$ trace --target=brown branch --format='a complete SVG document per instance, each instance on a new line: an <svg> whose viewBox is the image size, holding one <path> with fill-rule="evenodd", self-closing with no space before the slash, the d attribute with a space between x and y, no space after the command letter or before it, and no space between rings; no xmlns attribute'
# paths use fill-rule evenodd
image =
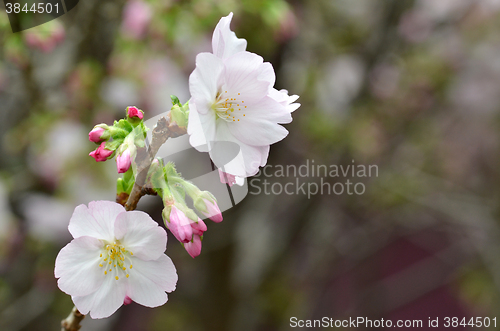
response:
<svg viewBox="0 0 500 331"><path fill-rule="evenodd" d="M73 308L71 312L67 318L61 321L61 325L62 327L61 331L78 331L81 327L80 323L85 317L86 316L82 314L76 309L78 308L74 307Z"/></svg>
<svg viewBox="0 0 500 331"><path fill-rule="evenodd" d="M125 209L128 211L136 209L139 199L146 194L151 194L152 192L149 188L145 187L148 172L153 161L160 147L170 138L178 137L186 133L186 128L179 128L176 123L171 121L169 111L168 118L163 117L158 120L157 124L152 133L152 140L148 150L142 149L138 149L136 160L137 164L137 172L138 172L134 186L130 195L125 205Z"/></svg>

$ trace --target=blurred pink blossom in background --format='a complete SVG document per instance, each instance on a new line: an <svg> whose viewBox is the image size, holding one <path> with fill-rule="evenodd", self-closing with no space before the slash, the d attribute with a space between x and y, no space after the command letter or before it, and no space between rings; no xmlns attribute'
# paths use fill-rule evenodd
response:
<svg viewBox="0 0 500 331"><path fill-rule="evenodd" d="M122 33L128 37L135 39L139 39L143 38L147 30L150 21L152 17L152 12L150 6L146 3L142 1L132 0L127 3L125 7L124 12L122 26Z"/></svg>

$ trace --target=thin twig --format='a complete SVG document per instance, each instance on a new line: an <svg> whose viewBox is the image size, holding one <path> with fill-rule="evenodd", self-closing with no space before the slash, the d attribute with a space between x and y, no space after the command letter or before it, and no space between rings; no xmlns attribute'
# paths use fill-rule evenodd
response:
<svg viewBox="0 0 500 331"><path fill-rule="evenodd" d="M170 113L168 113L168 119L164 117L159 119L152 133L152 141L147 152L143 149L138 149L138 153L136 159L138 172L134 186L130 195L125 205L125 209L128 211L135 210L135 209L140 198L150 192L144 186L146 181L147 175L151 165L160 147L170 138L178 137L186 133L186 129L178 127L176 123L170 121Z"/></svg>
<svg viewBox="0 0 500 331"><path fill-rule="evenodd" d="M81 327L80 323L85 317L85 315L81 314L76 307L73 307L72 311L66 319L62 320L61 325L62 327L61 331L78 331Z"/></svg>

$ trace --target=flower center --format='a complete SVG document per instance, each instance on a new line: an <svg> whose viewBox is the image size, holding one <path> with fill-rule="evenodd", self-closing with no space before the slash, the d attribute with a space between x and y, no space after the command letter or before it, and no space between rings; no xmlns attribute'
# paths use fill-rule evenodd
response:
<svg viewBox="0 0 500 331"><path fill-rule="evenodd" d="M237 95L232 95L228 94L228 91L218 92L214 103L211 108L214 110L218 117L227 122L237 122L243 119L247 115L244 113L247 106L243 104L245 101L240 97L240 93L237 93Z"/></svg>
<svg viewBox="0 0 500 331"><path fill-rule="evenodd" d="M132 261L130 257L134 254L127 250L122 246L118 240L113 243L106 243L106 244L100 256L100 257L104 259L100 262L99 267L104 269L104 274L106 275L110 274L114 276L117 281L123 273L127 279L129 277L128 270L133 268Z"/></svg>

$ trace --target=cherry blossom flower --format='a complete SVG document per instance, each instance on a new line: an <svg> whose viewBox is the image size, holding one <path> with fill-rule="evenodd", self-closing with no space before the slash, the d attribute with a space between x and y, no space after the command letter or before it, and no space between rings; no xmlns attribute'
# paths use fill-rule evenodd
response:
<svg viewBox="0 0 500 331"><path fill-rule="evenodd" d="M117 154L116 159L117 169L118 173L123 173L127 172L131 165L131 160L132 162L131 156L130 149L126 149L122 154Z"/></svg>
<svg viewBox="0 0 500 331"><path fill-rule="evenodd" d="M106 149L105 146L106 142L102 142L100 146L95 150L88 154L96 160L96 162L101 162L105 161L112 155L114 151Z"/></svg>
<svg viewBox="0 0 500 331"><path fill-rule="evenodd" d="M127 115L131 118L137 117L138 119L142 120L143 118L143 111L134 106L131 106L127 107Z"/></svg>
<svg viewBox="0 0 500 331"><path fill-rule="evenodd" d="M95 127L94 129L89 132L89 141L97 143L103 142L102 141L105 139L101 138L103 134L105 131L103 128L99 127Z"/></svg>
<svg viewBox="0 0 500 331"><path fill-rule="evenodd" d="M201 253L202 244L201 244L203 235L207 228L206 224L198 217L196 218L196 214L192 213L189 217L182 210L174 205L172 205L164 209L163 216L165 220L165 224L179 242L181 242L184 247L191 257L195 258L197 256ZM219 210L219 214L212 216L212 220L222 222L222 215ZM215 206L218 211L218 208L215 202L212 203L207 200L209 205Z"/></svg>
<svg viewBox="0 0 500 331"><path fill-rule="evenodd" d="M183 244L185 248L189 255L193 258L201 254L202 244L202 240L201 236L197 235L193 235L193 237L192 241Z"/></svg>
<svg viewBox="0 0 500 331"><path fill-rule="evenodd" d="M202 238L204 233L207 229L206 224L200 219L198 219L198 222L191 222L192 231L193 235L191 241L183 244L184 247L190 256L193 258L201 254L202 244Z"/></svg>
<svg viewBox="0 0 500 331"><path fill-rule="evenodd" d="M212 42L213 53L201 53L197 55L195 69L188 79L191 93L188 131L191 145L200 151L206 151L207 147L213 161L218 168L224 167L224 171L232 176L246 177L256 175L259 167L266 165L270 146L286 137L289 132L279 124L291 123L291 112L300 106L292 103L298 98L295 96L289 97L286 91L278 91L273 88L275 81L275 73L271 64L263 61L261 56L245 51L246 41L240 39L228 28L232 17L232 13L221 19L214 32ZM228 142L235 143L241 148L237 158L230 157L224 149L213 148L217 142Z"/></svg>
<svg viewBox="0 0 500 331"><path fill-rule="evenodd" d="M169 257L164 254L166 248L167 236L165 230L157 225L146 213L138 211L126 212L122 205L108 201L89 202L89 206L81 205L76 208L70 220L69 229L74 239L60 251L56 259L55 274L60 289L71 296L76 307L83 314L89 314L93 318L101 318L110 317L123 303L128 304L131 300L147 307L157 307L167 302L167 293L175 290L178 277L174 266Z"/></svg>
<svg viewBox="0 0 500 331"><path fill-rule="evenodd" d="M169 216L168 216L166 224L169 229L179 242L185 243L189 242L192 238L193 233L192 230L191 223L193 223L182 211L175 206L172 206Z"/></svg>
<svg viewBox="0 0 500 331"><path fill-rule="evenodd" d="M201 192L200 196L194 202L194 206L205 216L209 218L216 223L220 223L223 219L222 214L220 210L214 197L210 194L206 192Z"/></svg>

